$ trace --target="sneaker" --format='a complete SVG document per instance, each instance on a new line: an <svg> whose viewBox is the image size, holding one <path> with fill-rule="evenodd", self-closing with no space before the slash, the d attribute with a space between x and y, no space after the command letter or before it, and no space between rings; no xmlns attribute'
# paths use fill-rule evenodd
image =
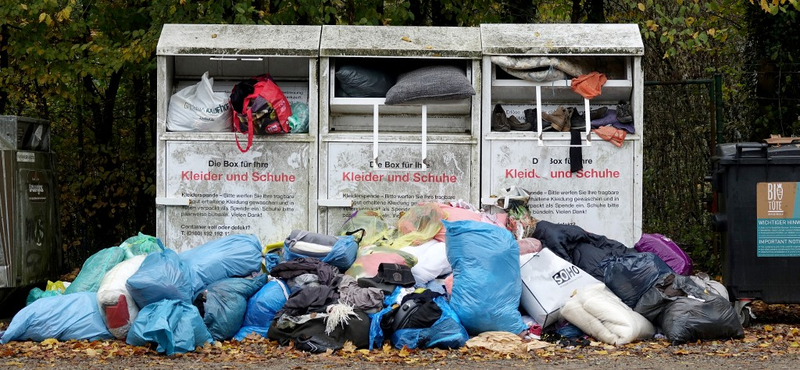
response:
<svg viewBox="0 0 800 370"><path fill-rule="evenodd" d="M618 121L622 123L631 123L633 120L631 107L629 103L625 101L620 101L616 108L616 116Z"/></svg>
<svg viewBox="0 0 800 370"><path fill-rule="evenodd" d="M509 122L504 110L498 103L493 110L492 116L491 127L492 131L507 132L511 130Z"/></svg>

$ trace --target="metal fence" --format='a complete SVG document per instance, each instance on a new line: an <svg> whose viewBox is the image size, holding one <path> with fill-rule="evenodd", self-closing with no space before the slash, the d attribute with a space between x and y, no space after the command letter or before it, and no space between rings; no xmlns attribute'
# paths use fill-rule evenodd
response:
<svg viewBox="0 0 800 370"><path fill-rule="evenodd" d="M710 194L710 188L704 179L710 170L712 152L720 130L721 112L720 78L716 75L713 79L670 82L651 81L645 84L644 99L644 163L643 186L643 232L663 234L671 238L692 257L697 269L713 273L719 271L719 255L710 226L710 217L707 200Z"/></svg>

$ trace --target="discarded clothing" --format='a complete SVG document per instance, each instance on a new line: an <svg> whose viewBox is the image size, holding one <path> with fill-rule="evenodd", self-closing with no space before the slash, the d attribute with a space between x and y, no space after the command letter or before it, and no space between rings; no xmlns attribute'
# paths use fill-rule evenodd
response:
<svg viewBox="0 0 800 370"><path fill-rule="evenodd" d="M339 302L362 310L366 312L376 312L383 308L383 303L384 295L381 289L369 287L365 288L359 287L356 279L344 274L338 287L339 291Z"/></svg>
<svg viewBox="0 0 800 370"><path fill-rule="evenodd" d="M320 284L331 286L337 286L341 275L336 268L316 258L309 257L286 261L275 266L270 272L271 276L287 281L300 275L309 273L317 275Z"/></svg>
<svg viewBox="0 0 800 370"><path fill-rule="evenodd" d="M276 321L280 320L280 316L276 316L268 331L268 338L277 341L281 345L287 345L293 341L296 349L314 353L321 353L330 350L334 351L343 348L345 342L350 341L358 348L367 348L369 344L369 336L370 320L366 313L358 309L354 310L356 316L349 319L347 323L338 325L326 335L326 326L327 314L320 314L308 317L308 319L291 327L276 325Z"/></svg>
<svg viewBox="0 0 800 370"><path fill-rule="evenodd" d="M551 250L559 256L582 269L600 281L604 279L604 271L600 266L603 259L610 256L620 256L630 253L636 253L636 251L628 248L621 243L601 235L590 233L575 225L562 225L540 220L533 232L533 237L539 239L543 246Z"/></svg>
<svg viewBox="0 0 800 370"><path fill-rule="evenodd" d="M572 79L571 87L573 91L581 95L587 99L592 99L600 95L602 91L602 86L607 82L607 78L605 74L594 71L587 74Z"/></svg>

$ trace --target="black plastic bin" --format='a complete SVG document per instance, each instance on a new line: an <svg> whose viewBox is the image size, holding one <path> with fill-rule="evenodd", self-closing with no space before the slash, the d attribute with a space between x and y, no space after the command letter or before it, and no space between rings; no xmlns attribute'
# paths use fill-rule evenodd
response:
<svg viewBox="0 0 800 370"><path fill-rule="evenodd" d="M722 233L723 281L729 291L732 300L743 302L757 299L769 303L800 303L800 202L800 149L794 146L772 147L758 143L718 144L712 163L711 180L716 199L717 210L712 217L714 228Z"/></svg>

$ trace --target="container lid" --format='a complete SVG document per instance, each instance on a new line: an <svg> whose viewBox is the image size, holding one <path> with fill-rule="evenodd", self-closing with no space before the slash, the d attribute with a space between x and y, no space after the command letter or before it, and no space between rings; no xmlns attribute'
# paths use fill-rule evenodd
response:
<svg viewBox="0 0 800 370"><path fill-rule="evenodd" d="M532 54L567 55L598 55L603 56L626 55L642 56L644 52L643 42L638 25L634 24L481 24L482 54L489 55L528 55Z"/></svg>
<svg viewBox="0 0 800 370"><path fill-rule="evenodd" d="M321 26L269 25L217 25L195 24L165 24L162 30L157 47L157 55L161 56L184 55L206 55L215 56L226 55L249 56L298 56L317 57L319 52Z"/></svg>
<svg viewBox="0 0 800 370"><path fill-rule="evenodd" d="M794 145L774 146L768 146L767 144L750 142L744 143L728 143L718 144L716 147L715 159L721 164L766 164L770 163L781 164L789 163L794 164L800 164L800 148Z"/></svg>
<svg viewBox="0 0 800 370"><path fill-rule="evenodd" d="M481 36L479 27L422 27L400 26L366 26L324 25L322 31L322 38L320 48L320 56L327 57L348 57L352 56L371 57L459 58L468 58L477 59L481 57Z"/></svg>

